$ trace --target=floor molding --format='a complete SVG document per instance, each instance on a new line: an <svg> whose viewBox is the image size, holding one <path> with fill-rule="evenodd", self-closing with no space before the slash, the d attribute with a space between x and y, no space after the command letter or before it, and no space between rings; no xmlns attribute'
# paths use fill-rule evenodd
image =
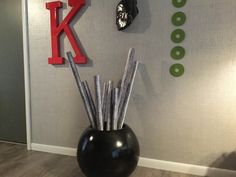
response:
<svg viewBox="0 0 236 177"><path fill-rule="evenodd" d="M31 149L35 151L38 151L45 152L58 154L72 156L76 156L76 154L77 150L75 148L71 148L58 146L48 145L40 144L32 143L31 145Z"/></svg>
<svg viewBox="0 0 236 177"><path fill-rule="evenodd" d="M144 167L151 168L168 171L181 173L194 175L203 176L209 175L211 177L235 177L236 175L236 171L229 170L216 168L208 167L204 166L196 165L181 163L167 161L152 159L140 157L139 164L137 165Z"/></svg>
<svg viewBox="0 0 236 177"><path fill-rule="evenodd" d="M207 174L213 174L213 176L211 177L235 177L236 175L236 171L229 170L216 168L202 166L196 165L187 164L174 162L159 160L141 157L140 157L139 161L138 166L168 171L181 173L195 175L201 176L205 176ZM31 146L33 151L38 151L52 153L64 155L75 156L77 151L75 148L62 147L58 146L47 145L32 143Z"/></svg>

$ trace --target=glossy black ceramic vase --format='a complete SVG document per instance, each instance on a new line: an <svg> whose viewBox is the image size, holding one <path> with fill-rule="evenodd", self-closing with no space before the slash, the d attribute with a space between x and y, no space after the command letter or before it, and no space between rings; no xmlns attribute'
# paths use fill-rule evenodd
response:
<svg viewBox="0 0 236 177"><path fill-rule="evenodd" d="M82 135L79 142L77 153L77 159L80 167L83 173L88 177L127 177L134 171L137 166L138 161L140 153L139 144L137 139L134 133L130 127L126 125L124 125L123 129L119 130L111 131L101 131L90 128L87 128Z"/></svg>

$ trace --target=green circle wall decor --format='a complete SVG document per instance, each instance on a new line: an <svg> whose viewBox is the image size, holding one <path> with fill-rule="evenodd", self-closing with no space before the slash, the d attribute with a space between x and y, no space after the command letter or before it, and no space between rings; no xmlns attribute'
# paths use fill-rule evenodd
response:
<svg viewBox="0 0 236 177"><path fill-rule="evenodd" d="M187 18L185 13L176 9L176 12L172 15L171 20L172 25L174 25L177 29L173 30L170 36L172 42L176 44L181 43L185 40L186 35L184 30L179 28L178 28L186 23ZM186 52L184 47L180 46L175 46L171 49L170 54L171 58L175 60L180 60L184 58ZM179 77L183 75L185 71L185 69L183 65L179 63L174 63L176 64L171 65L169 69L169 73L174 77ZM187 0L172 0L172 5L176 8L180 8L184 7L187 2Z"/></svg>
<svg viewBox="0 0 236 177"><path fill-rule="evenodd" d="M181 43L185 38L185 32L181 29L177 29L173 31L171 35L171 40L175 43Z"/></svg>
<svg viewBox="0 0 236 177"><path fill-rule="evenodd" d="M170 70L169 70L171 75L175 77L179 77L183 75L184 73L184 66L182 64L176 63L177 64L173 64L170 68Z"/></svg>
<svg viewBox="0 0 236 177"><path fill-rule="evenodd" d="M181 12L176 12L172 17L172 24L176 26L180 26L184 24L186 21L186 17L185 13Z"/></svg>
<svg viewBox="0 0 236 177"><path fill-rule="evenodd" d="M182 7L186 4L187 0L172 0L172 2L173 6L177 8L181 8Z"/></svg>
<svg viewBox="0 0 236 177"><path fill-rule="evenodd" d="M178 46L174 47L171 51L171 56L173 59L178 60L182 59L185 55L185 49L184 48L180 46Z"/></svg>

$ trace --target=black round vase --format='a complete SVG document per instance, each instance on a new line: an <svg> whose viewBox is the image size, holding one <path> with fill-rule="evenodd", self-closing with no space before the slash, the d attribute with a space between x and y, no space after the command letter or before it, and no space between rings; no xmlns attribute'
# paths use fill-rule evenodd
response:
<svg viewBox="0 0 236 177"><path fill-rule="evenodd" d="M113 131L101 131L93 129L89 127L83 133L80 139L78 146L77 155L77 159L80 167L83 173L88 177L128 177L135 169L137 165L139 157L140 152L139 145L138 141L134 133L130 127L126 125L122 129Z"/></svg>

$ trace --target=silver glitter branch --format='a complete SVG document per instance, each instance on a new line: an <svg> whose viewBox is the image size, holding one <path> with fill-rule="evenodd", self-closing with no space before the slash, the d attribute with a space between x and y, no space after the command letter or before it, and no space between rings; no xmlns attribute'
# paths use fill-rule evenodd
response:
<svg viewBox="0 0 236 177"><path fill-rule="evenodd" d="M82 83L86 93L89 103L89 105L92 111L93 115L93 119L95 120L96 114L96 110L95 106L91 93L89 86L87 81L83 81Z"/></svg>
<svg viewBox="0 0 236 177"><path fill-rule="evenodd" d="M118 126L117 128L118 122L118 105L119 107L118 103L119 105L118 98L118 94L119 90L118 88L114 88L112 91L112 95L113 99L112 98L113 104L113 109L112 124L112 130L117 130Z"/></svg>
<svg viewBox="0 0 236 177"><path fill-rule="evenodd" d="M94 76L95 92L96 100L96 104L97 112L96 110L97 125L97 129L102 131L103 129L103 120L102 105L102 101L101 88L100 77L101 76L97 75L95 76Z"/></svg>
<svg viewBox="0 0 236 177"><path fill-rule="evenodd" d="M134 65L132 69L131 78L131 82L128 84L126 94L124 101L124 104L121 106L123 106L121 110L120 116L118 122L118 129L121 129L123 126L127 110L129 101L130 99L131 94L134 82L134 81L137 71L139 63L140 62L135 61Z"/></svg>
<svg viewBox="0 0 236 177"><path fill-rule="evenodd" d="M69 63L72 69L73 74L75 78L76 82L80 92L80 94L84 103L86 111L87 112L90 123L93 128L97 128L95 127L95 123L94 119L95 119L92 112L92 108L90 107L89 100L86 94L86 92L81 81L80 76L73 59L71 52L67 52L67 55Z"/></svg>
<svg viewBox="0 0 236 177"><path fill-rule="evenodd" d="M113 82L111 81L109 81L108 84L107 98L106 109L105 117L106 125L106 129L108 132L111 128L111 113L112 111L111 104L112 106L111 102L112 104L111 98L112 100L112 92Z"/></svg>

